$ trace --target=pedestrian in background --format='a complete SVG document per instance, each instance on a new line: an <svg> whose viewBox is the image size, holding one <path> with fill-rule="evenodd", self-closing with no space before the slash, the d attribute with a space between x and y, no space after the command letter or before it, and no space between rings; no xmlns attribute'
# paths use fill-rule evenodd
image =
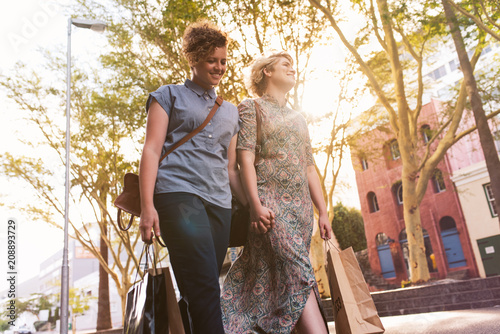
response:
<svg viewBox="0 0 500 334"><path fill-rule="evenodd" d="M200 21L187 27L183 37L182 51L191 66L192 76L181 85L164 85L149 95L146 108L148 112L145 142L140 164L141 219L140 230L142 240L147 243L151 242L153 235L162 237L167 246L172 266L181 296L180 306L186 333L224 333L221 316L219 276L228 246L231 214L231 189L242 203L247 203L240 185L236 159L236 147L238 127L238 113L236 107L228 102L224 101L211 120L200 133L176 149L157 165L160 157L179 140L203 123L216 101L215 87L220 81L226 70L228 36L216 26L207 21Z"/></svg>
<svg viewBox="0 0 500 334"><path fill-rule="evenodd" d="M237 151L243 187L249 203L252 225L248 240L241 254L230 269L225 280L221 300L225 333L290 333L295 330L301 333L327 333L328 331L309 254L314 220L313 203L319 212L319 229L323 239L331 239L332 232L318 176L315 169L306 121L302 115L286 106L287 94L295 85L295 72L292 59L288 53L280 52L256 60L251 67L249 88L258 98L245 100L238 107L240 118L240 130L238 138ZM256 109L261 118L261 139L260 158L254 167L257 134Z"/></svg>

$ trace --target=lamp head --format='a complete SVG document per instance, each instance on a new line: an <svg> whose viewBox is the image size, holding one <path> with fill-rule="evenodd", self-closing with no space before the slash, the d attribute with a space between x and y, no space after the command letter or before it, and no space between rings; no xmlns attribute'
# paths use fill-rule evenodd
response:
<svg viewBox="0 0 500 334"><path fill-rule="evenodd" d="M107 25L104 21L96 20L90 20L75 18L74 18L70 20L72 24L80 28L90 29L96 32L98 32L102 33L106 29Z"/></svg>

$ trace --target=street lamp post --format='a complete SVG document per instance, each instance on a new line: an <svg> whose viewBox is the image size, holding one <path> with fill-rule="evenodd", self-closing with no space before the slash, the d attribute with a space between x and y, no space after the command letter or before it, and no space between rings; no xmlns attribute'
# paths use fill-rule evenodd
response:
<svg viewBox="0 0 500 334"><path fill-rule="evenodd" d="M69 211L70 167L70 119L71 73L71 31L72 25L82 28L89 29L98 32L103 32L107 26L105 22L97 20L89 20L73 18L68 18L67 45L67 85L66 108L66 135L65 152L66 156L65 163L65 203L64 226L64 239L63 258L61 271L61 275L60 326L60 333L64 334L68 333L69 305L69 276L68 253L68 225L69 219L68 215Z"/></svg>

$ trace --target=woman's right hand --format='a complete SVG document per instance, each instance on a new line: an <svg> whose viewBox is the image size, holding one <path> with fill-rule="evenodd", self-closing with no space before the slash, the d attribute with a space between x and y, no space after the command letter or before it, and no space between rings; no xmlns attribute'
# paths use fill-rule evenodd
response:
<svg viewBox="0 0 500 334"><path fill-rule="evenodd" d="M266 233L275 226L275 217L274 212L270 209L261 205L258 206L258 207L250 210L250 214L251 222L250 227L253 232L259 234L264 234Z"/></svg>
<svg viewBox="0 0 500 334"><path fill-rule="evenodd" d="M160 237L160 233L158 213L154 207L149 208L141 209L141 214L139 227L142 241L147 244L151 244L153 240L153 236Z"/></svg>

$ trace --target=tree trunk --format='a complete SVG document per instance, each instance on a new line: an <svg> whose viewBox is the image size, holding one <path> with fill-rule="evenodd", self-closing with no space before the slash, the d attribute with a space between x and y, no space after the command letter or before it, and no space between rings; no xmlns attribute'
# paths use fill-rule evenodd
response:
<svg viewBox="0 0 500 334"><path fill-rule="evenodd" d="M417 120L415 114L411 111L406 97L403 67L399 59L399 48L394 35L392 24L392 19L387 0L377 0L378 6L387 47L387 53L391 67L391 71L393 78L397 107L397 117L395 112L391 114L393 132L396 134L403 168L401 177L403 190L403 202L404 218L406 229L409 251L409 260L410 278L413 283L419 283L428 281L430 276L425 255L425 248L419 210L420 202L417 190L418 156L416 153L417 148L415 131Z"/></svg>
<svg viewBox="0 0 500 334"><path fill-rule="evenodd" d="M408 243L410 279L413 283L419 283L428 281L430 279L430 275L425 254L425 247L422 228L421 224L420 211L417 195L415 178L403 168L402 177L404 218Z"/></svg>
<svg viewBox="0 0 500 334"><path fill-rule="evenodd" d="M468 96L470 101L479 135L481 145L485 158L486 165L490 178L490 184L495 199L496 212L500 213L500 161L498 155L492 134L488 124L487 119L482 104L481 96L478 91L476 82L471 64L469 60L462 36L457 23L457 19L453 10L447 0L442 0L443 5L447 21L453 38L463 74ZM499 213L498 217L500 223L500 214Z"/></svg>
<svg viewBox="0 0 500 334"><path fill-rule="evenodd" d="M99 266L99 281L98 304L98 308L96 330L103 330L112 328L110 309L109 286L109 281L108 274L103 265L101 263ZM103 259L108 264L108 247L106 243L101 236L100 241L100 252Z"/></svg>

